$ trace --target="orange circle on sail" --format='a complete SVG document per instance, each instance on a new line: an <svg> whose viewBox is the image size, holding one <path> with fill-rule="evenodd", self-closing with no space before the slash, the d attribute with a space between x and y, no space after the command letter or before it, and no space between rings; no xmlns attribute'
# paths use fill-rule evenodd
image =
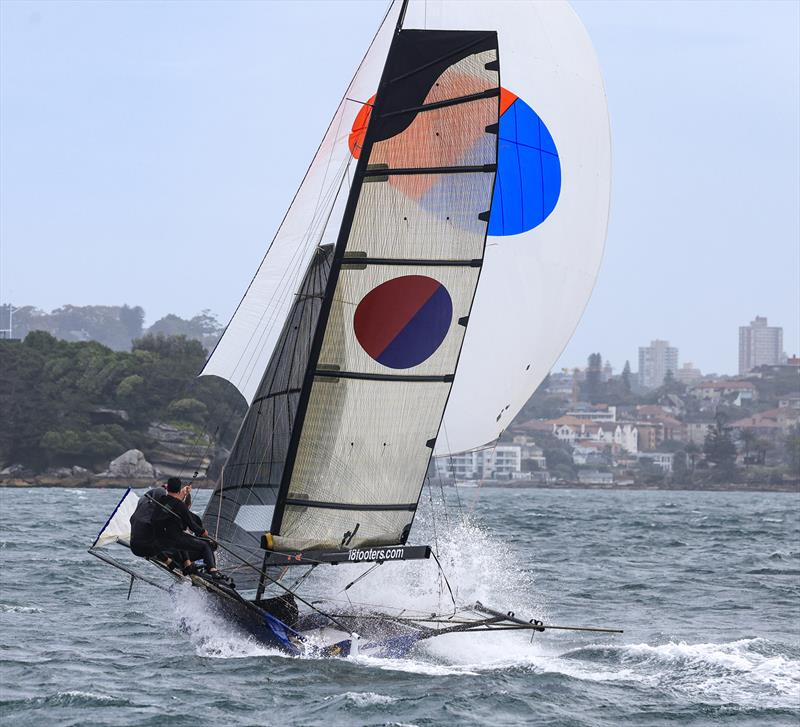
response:
<svg viewBox="0 0 800 727"><path fill-rule="evenodd" d="M375 94L361 107L353 123L352 130L349 136L348 142L351 153L354 158L358 159L360 155L370 118L372 109L375 99Z"/></svg>

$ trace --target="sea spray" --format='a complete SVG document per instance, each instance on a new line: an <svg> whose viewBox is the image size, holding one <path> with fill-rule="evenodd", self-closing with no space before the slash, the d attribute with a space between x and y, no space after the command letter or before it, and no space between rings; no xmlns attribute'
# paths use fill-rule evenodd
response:
<svg viewBox="0 0 800 727"><path fill-rule="evenodd" d="M214 599L202 591L187 584L183 584L173 588L174 618L174 625L186 634L200 656L216 658L239 658L282 655L278 650L267 647L238 628L222 615Z"/></svg>

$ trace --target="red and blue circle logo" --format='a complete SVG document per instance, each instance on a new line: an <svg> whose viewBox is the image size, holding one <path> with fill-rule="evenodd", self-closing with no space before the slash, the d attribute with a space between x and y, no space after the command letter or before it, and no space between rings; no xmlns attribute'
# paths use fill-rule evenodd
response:
<svg viewBox="0 0 800 727"><path fill-rule="evenodd" d="M488 234L494 236L509 236L529 231L541 224L555 209L561 191L561 168L558 152L550 132L537 114L525 101L505 88L501 89L497 172L488 230ZM374 95L360 110L354 122L348 140L352 155L358 158L369 121ZM422 207L431 211L437 209L437 195L435 187L423 190L416 197ZM467 227L474 223L472 218L461 220L454 216L452 222Z"/></svg>
<svg viewBox="0 0 800 727"><path fill-rule="evenodd" d="M417 366L430 357L444 341L452 322L453 304L447 289L437 280L422 275L409 275L395 278L382 283L366 294L357 306L354 317L354 331L359 344L370 357L382 365L395 369L405 369Z"/></svg>

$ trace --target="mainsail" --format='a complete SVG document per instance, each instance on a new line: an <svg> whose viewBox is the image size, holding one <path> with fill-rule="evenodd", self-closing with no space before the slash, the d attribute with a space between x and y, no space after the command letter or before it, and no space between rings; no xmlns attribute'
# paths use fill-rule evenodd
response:
<svg viewBox="0 0 800 727"><path fill-rule="evenodd" d="M334 253L321 247L311 263L204 517L217 537L250 563L258 562L259 537L271 527L271 542L277 551L405 543L453 381L482 264L496 169L500 91L497 40L495 32L399 30L394 37L366 129Z"/></svg>
<svg viewBox="0 0 800 727"><path fill-rule="evenodd" d="M588 34L568 3L557 0L409 0L403 24L404 29L449 30L494 29L497 33L503 64L498 171L484 263L459 364L459 372L448 402L436 453L459 452L488 444L501 434L556 361L577 324L591 292L602 257L609 211L611 150L607 104L600 70ZM248 401L252 401L292 304L292 298L318 244L337 240L356 160L357 146L350 147L368 113L368 101L375 93L403 3L395 0L346 92L304 180L258 272L203 372L222 376L236 385Z"/></svg>
<svg viewBox="0 0 800 727"><path fill-rule="evenodd" d="M481 267L495 177L500 86L495 32L402 30L395 36L366 130L336 250L316 344L300 405L272 527L274 548L281 550L405 543L454 377Z"/></svg>

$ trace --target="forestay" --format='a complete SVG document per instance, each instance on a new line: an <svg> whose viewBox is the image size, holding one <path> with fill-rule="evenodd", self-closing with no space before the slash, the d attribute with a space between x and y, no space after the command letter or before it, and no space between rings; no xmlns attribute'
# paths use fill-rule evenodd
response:
<svg viewBox="0 0 800 727"><path fill-rule="evenodd" d="M482 262L496 169L499 108L499 67L495 32L403 30L396 35L371 112L338 241L306 384L303 391L271 531L275 549L284 550L405 543L454 377Z"/></svg>

